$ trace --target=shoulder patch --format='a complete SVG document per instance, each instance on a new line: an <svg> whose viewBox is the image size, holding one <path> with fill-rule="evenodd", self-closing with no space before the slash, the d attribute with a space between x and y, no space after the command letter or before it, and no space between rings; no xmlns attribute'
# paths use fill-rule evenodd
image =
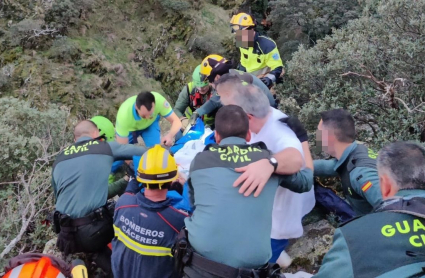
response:
<svg viewBox="0 0 425 278"><path fill-rule="evenodd" d="M170 107L170 103L169 105L168 101L164 101L164 104L163 104L165 108L169 108Z"/></svg>
<svg viewBox="0 0 425 278"><path fill-rule="evenodd" d="M371 188L372 187L372 183L369 181L368 181L362 185L361 189L364 193L365 192Z"/></svg>
<svg viewBox="0 0 425 278"><path fill-rule="evenodd" d="M274 53L272 56L273 59L275 60L279 60L279 54L278 53Z"/></svg>

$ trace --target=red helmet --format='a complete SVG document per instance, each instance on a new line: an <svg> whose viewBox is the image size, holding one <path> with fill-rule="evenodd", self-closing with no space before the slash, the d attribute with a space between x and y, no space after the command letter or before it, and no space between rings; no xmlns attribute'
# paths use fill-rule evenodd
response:
<svg viewBox="0 0 425 278"><path fill-rule="evenodd" d="M49 257L42 257L39 261L35 262L26 263L18 266L9 271L3 278L16 278L14 277L21 278L66 278L60 271L60 270L53 266Z"/></svg>

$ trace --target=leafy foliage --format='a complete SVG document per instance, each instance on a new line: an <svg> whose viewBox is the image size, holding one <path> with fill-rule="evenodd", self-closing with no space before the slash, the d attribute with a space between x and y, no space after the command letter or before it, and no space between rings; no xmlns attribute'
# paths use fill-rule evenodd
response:
<svg viewBox="0 0 425 278"><path fill-rule="evenodd" d="M51 28L55 28L59 30L63 35L67 33L70 26L78 25L81 21L81 17L83 12L91 9L94 2L93 0L56 0L48 11L45 17L45 21Z"/></svg>
<svg viewBox="0 0 425 278"><path fill-rule="evenodd" d="M71 40L66 37L62 37L53 41L52 48L51 46L49 58L50 57L56 59L60 61L67 61L71 62L76 60L80 58L80 55L81 51L76 43L72 42Z"/></svg>
<svg viewBox="0 0 425 278"><path fill-rule="evenodd" d="M345 25L348 21L359 17L361 10L357 0L275 0L270 2L271 11L270 18L273 23L270 33L273 38L276 38L276 42L279 48L280 53L285 60L289 60L293 52L295 52L299 45L313 46L317 41L332 33L332 28L339 28Z"/></svg>
<svg viewBox="0 0 425 278"><path fill-rule="evenodd" d="M173 0L161 0L159 1L162 7L167 10L176 12L183 11L190 8L191 6L191 5L188 1L182 0L175 1Z"/></svg>
<svg viewBox="0 0 425 278"><path fill-rule="evenodd" d="M58 35L59 35L59 31L55 29L50 29L45 27L43 21L39 20L25 19L16 24L12 25L8 34L10 46L21 46L25 48L37 49L41 48L42 49L48 48L50 45L50 40Z"/></svg>
<svg viewBox="0 0 425 278"><path fill-rule="evenodd" d="M56 153L65 142L64 139L69 139L65 134L66 130L62 127L66 126L68 113L59 109L55 106L51 105L46 111L40 111L31 107L30 103L12 98L0 98L0 129L3 145L0 151L0 156L3 162L0 171L0 181L16 180L19 174L29 170L34 160L46 153ZM45 149L46 144L49 146Z"/></svg>
<svg viewBox="0 0 425 278"><path fill-rule="evenodd" d="M51 176L51 164L57 152L71 140L67 125L68 111L60 109L52 105L44 112L31 107L30 103L12 98L5 97L0 99L0 135L3 144L0 153L1 162L2 166L0 170L0 223L0 242L1 250L0 259L16 255L18 251L25 252L36 250L40 251L47 240L53 236L50 228L41 224L53 206L53 199L50 182ZM6 261L0 261L0 266Z"/></svg>
<svg viewBox="0 0 425 278"><path fill-rule="evenodd" d="M319 41L315 47L308 49L302 45L287 65L288 69L287 80L280 90L284 97L295 97L301 106L300 117L307 123L311 131L315 130L319 117L319 112L337 107L347 108L353 114L359 125L359 139L369 143L377 149L389 141L402 140L424 140L425 116L424 98L425 84L424 66L425 62L425 17L425 0L407 1L390 0L381 3L376 10L376 14L367 14L360 18L349 22L347 27L333 31L333 35Z"/></svg>

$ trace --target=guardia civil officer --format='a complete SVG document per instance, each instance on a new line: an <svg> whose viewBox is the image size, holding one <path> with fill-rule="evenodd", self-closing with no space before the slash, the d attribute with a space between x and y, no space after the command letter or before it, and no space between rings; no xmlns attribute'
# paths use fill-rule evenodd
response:
<svg viewBox="0 0 425 278"><path fill-rule="evenodd" d="M281 277L266 274L269 269L267 263L272 255L270 243L270 235L272 228L272 215L273 203L278 185L285 187L296 192L305 192L310 190L312 186L312 170L307 168L294 175L286 176L271 176L260 195L246 197L239 193L238 189L231 185L241 176L234 168L243 167L252 162L263 159L267 160L273 156L262 142L251 144L246 144L251 138L248 116L241 107L234 105L228 105L223 107L217 112L215 122L216 126L215 135L218 145L210 145L202 152L197 154L190 167L189 186L189 193L192 205L196 207L191 217L185 220L189 242L193 248L192 258L183 254L181 262L186 265L184 269L185 277L194 278L201 277L205 278L226 277L230 278L243 277ZM267 100L263 95L263 103L267 105ZM309 167L312 168L312 160Z"/></svg>
<svg viewBox="0 0 425 278"><path fill-rule="evenodd" d="M379 152L377 164L381 191L385 201L371 213L348 223L335 231L333 246L324 258L321 268L315 278L342 277L346 278L361 277L386 277L390 278L407 277L425 277L425 271L425 149L417 144L408 142L397 142L386 146Z"/></svg>
<svg viewBox="0 0 425 278"><path fill-rule="evenodd" d="M56 211L54 215L55 231L59 232L57 244L58 248L67 255L75 252L96 253L94 259L100 267L104 269L107 273L111 273L110 258L111 252L107 245L113 239L112 215L113 205L107 205L108 183L108 177L114 160L131 159L133 155L142 155L147 148L130 145L123 145L116 142L107 142L101 139L97 126L91 121L86 120L79 123L75 126L74 133L75 143L64 149L58 156L53 166L52 177L52 185L56 199Z"/></svg>
<svg viewBox="0 0 425 278"><path fill-rule="evenodd" d="M355 142L355 137L356 133L354 120L350 113L342 109L336 109L327 111L321 113L321 120L318 126L317 136L318 144L322 146L322 150L335 158L330 160L314 160L314 175L326 177L337 176L341 178L343 190L345 196L352 207L356 215L361 215L366 214L372 211L373 207L379 205L382 200L382 195L379 186L379 180L376 165L376 153L364 146Z"/></svg>
<svg viewBox="0 0 425 278"><path fill-rule="evenodd" d="M240 13L231 17L230 24L232 29L232 33L236 33L236 44L241 53L240 70L247 72L260 77L262 82L269 88L271 88L275 82L279 83L283 69L283 64L276 43L268 37L260 35L254 30L256 26L256 21L251 15L244 13Z"/></svg>
<svg viewBox="0 0 425 278"><path fill-rule="evenodd" d="M171 199L167 199L167 193L173 181L177 179L177 166L175 161L168 151L159 145L155 145L143 155L138 166L137 179L130 182L141 182L145 190L134 194L128 192L121 196L117 203L115 212L114 221L115 238L112 242L113 249L112 262L114 277L137 278L135 277L160 278L179 277L173 270L174 262L171 252L171 248L178 233L184 225L184 219L188 215L171 206ZM129 184L129 188L133 186Z"/></svg>

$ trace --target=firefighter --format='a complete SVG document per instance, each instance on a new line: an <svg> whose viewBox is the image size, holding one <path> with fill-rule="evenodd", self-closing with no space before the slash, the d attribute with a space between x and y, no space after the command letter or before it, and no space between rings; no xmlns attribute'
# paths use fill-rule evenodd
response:
<svg viewBox="0 0 425 278"><path fill-rule="evenodd" d="M134 194L127 192L120 197L116 205L114 220L114 226L115 236L112 242L112 266L114 277L124 277L128 278L137 277L152 278L161 277L166 278L179 276L173 271L174 262L171 251L175 238L184 224L184 219L188 215L171 206L171 199L166 198L170 184L178 178L177 167L175 160L168 151L159 145L155 145L141 157L137 173L137 180L132 180L129 185L133 182L140 182L145 187L145 191Z"/></svg>
<svg viewBox="0 0 425 278"><path fill-rule="evenodd" d="M276 43L268 37L260 35L259 33L254 30L257 24L254 18L250 15L246 13L239 13L231 18L230 22L232 33L236 33L236 45L239 49L241 54L240 68L238 69L252 74L258 76L265 85L270 88L276 83L280 83L283 70L283 64Z"/></svg>

